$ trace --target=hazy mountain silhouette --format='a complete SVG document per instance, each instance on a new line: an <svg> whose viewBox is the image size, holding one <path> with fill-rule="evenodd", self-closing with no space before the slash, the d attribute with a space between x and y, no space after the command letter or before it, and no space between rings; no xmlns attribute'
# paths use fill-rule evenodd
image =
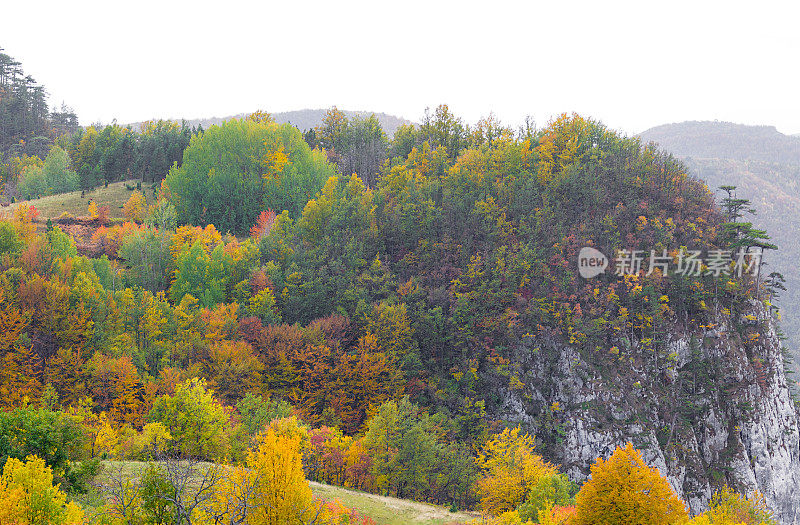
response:
<svg viewBox="0 0 800 525"><path fill-rule="evenodd" d="M302 131L313 128L320 125L328 109L305 109L293 111L272 113L277 123L290 123ZM386 133L390 138L401 125L414 123L403 118L388 114L368 111L356 111L342 110L348 118L358 117L369 117L373 112ZM216 125L233 118L242 118L248 115L244 113L222 117L217 117L190 119L184 119L189 125L194 126L200 125L205 129L211 126ZM137 130L139 123L132 123L133 128Z"/></svg>
<svg viewBox="0 0 800 525"><path fill-rule="evenodd" d="M644 140L658 143L664 148L679 157L724 158L738 160L753 160L772 163L800 165L800 136L782 134L773 126L753 126L713 121L690 121L680 123L663 125L652 128L640 134Z"/></svg>

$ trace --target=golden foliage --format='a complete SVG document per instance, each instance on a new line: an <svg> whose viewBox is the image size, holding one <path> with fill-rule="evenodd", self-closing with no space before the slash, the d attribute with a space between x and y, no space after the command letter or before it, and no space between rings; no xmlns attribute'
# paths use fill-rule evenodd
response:
<svg viewBox="0 0 800 525"><path fill-rule="evenodd" d="M15 458L9 458L5 464L0 482L0 523L18 525L37 525L41 524L64 525L77 525L83 522L84 514L78 503L68 502L66 495L60 491L58 485L53 485L53 477L52 470L46 466L44 460L34 456L27 456L25 463Z"/></svg>
<svg viewBox="0 0 800 525"><path fill-rule="evenodd" d="M181 226L176 230L170 250L175 260L181 252L184 246L191 246L198 240L202 243L207 253L210 253L218 244L222 243L222 235L211 223L204 228L193 226Z"/></svg>
<svg viewBox="0 0 800 525"><path fill-rule="evenodd" d="M703 514L696 517L690 521L688 525L777 525L777 521L773 519L772 513L767 506L763 494L756 492L748 497L735 492L730 487L726 486L721 490L715 493L709 505L709 510Z"/></svg>
<svg viewBox="0 0 800 525"><path fill-rule="evenodd" d="M581 158L592 147L591 138L592 126L591 122L575 114L571 115L562 114L546 128L538 146L539 162L537 174L540 182L545 184L553 180L565 167Z"/></svg>
<svg viewBox="0 0 800 525"><path fill-rule="evenodd" d="M0 362L0 407L12 409L26 404L30 401L38 398L42 388L41 379L41 360L33 351L31 347L19 345L2 355Z"/></svg>
<svg viewBox="0 0 800 525"><path fill-rule="evenodd" d="M485 475L478 483L477 489L481 508L484 512L495 515L512 510L524 501L529 489L543 477L556 474L557 469L534 453L534 438L524 433L518 427L512 430L508 428L486 443L477 460L479 466L485 471Z"/></svg>
<svg viewBox="0 0 800 525"><path fill-rule="evenodd" d="M0 289L0 353L6 353L18 340L20 335L23 331L27 327L28 323L19 310L12 303L5 300L3 289Z"/></svg>
<svg viewBox="0 0 800 525"><path fill-rule="evenodd" d="M256 479L256 485L254 502L257 506L250 522L254 525L279 525L287 523L302 522L303 518L313 512L311 489L305 477L301 461L300 444L300 437L296 435L287 435L279 434L271 427L259 436L257 448L249 453L247 462L251 475Z"/></svg>
<svg viewBox="0 0 800 525"><path fill-rule="evenodd" d="M123 214L125 218L135 222L141 222L143 221L146 209L146 201L145 196L140 192L134 191L123 207Z"/></svg>
<svg viewBox="0 0 800 525"><path fill-rule="evenodd" d="M246 120L251 121L258 123L275 123L275 120L271 113L261 110L257 110L256 112L249 114L246 118Z"/></svg>
<svg viewBox="0 0 800 525"><path fill-rule="evenodd" d="M39 216L39 212L34 205L31 205L22 203L14 210L12 222L23 238L29 241L32 237L36 230L35 220Z"/></svg>
<svg viewBox="0 0 800 525"><path fill-rule="evenodd" d="M645 523L653 525L669 525L683 523L689 519L685 504L679 499L667 481L660 473L658 469L649 467L645 464L639 452L629 442L625 448L618 448L608 460L598 459L591 468L591 479L583 485L576 498L577 509L575 525L585 525Z"/></svg>

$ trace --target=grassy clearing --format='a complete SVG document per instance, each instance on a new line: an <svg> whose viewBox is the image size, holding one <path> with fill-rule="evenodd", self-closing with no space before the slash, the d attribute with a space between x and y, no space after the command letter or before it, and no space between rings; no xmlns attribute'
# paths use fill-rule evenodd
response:
<svg viewBox="0 0 800 525"><path fill-rule="evenodd" d="M468 524L479 518L477 514L463 512L451 513L447 508L413 501L375 495L334 486L311 482L312 493L317 497L326 500L338 500L343 504L374 520L377 525L404 525L408 524L431 525L457 525ZM147 463L134 461L104 461L102 470L95 481L99 485L108 484L112 476L122 475L127 478L136 478Z"/></svg>
<svg viewBox="0 0 800 525"><path fill-rule="evenodd" d="M360 513L371 518L379 525L402 525L410 523L424 525L445 525L468 524L479 518L477 514L463 512L451 513L447 508L413 501L375 495L323 484L311 482L311 487L315 496L327 500L339 499L345 506L356 510Z"/></svg>
<svg viewBox="0 0 800 525"><path fill-rule="evenodd" d="M106 187L99 187L93 190L87 190L82 197L81 191L49 196L13 204L8 207L0 208L0 214L4 211L10 212L21 203L33 204L40 213L39 220L58 218L64 211L76 217L87 215L89 202L93 199L98 206L109 205L110 217L115 218L122 218L122 207L134 191L126 189L126 184L130 187L135 187L138 180L130 180L121 182L111 183ZM150 183L143 183L141 192L146 196L149 205L153 202L153 192Z"/></svg>

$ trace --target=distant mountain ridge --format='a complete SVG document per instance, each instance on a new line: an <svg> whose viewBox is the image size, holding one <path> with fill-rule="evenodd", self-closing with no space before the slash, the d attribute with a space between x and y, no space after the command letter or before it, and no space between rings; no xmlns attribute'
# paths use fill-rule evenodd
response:
<svg viewBox="0 0 800 525"><path fill-rule="evenodd" d="M651 128L639 135L647 142L657 142L665 149L680 157L733 159L742 161L749 160L773 163L800 165L800 136L780 133L774 126L756 126L714 121L689 121L680 123L667 124Z"/></svg>
<svg viewBox="0 0 800 525"><path fill-rule="evenodd" d="M641 133L640 137L646 142L655 142L684 161L691 174L707 183L711 191L721 198L720 186L728 184L737 186L737 196L750 199L756 210L756 215L746 217L757 227L766 229L779 249L777 253L766 254L767 267L764 272L780 271L785 278L787 290L781 294L778 302L782 309L782 327L788 338L788 344L794 356L796 370L800 371L800 273L797 269L797 263L800 259L800 243L796 234L800 229L800 137L782 134L773 126L752 126L722 122L685 122L658 126Z"/></svg>
<svg viewBox="0 0 800 525"><path fill-rule="evenodd" d="M290 123L302 131L320 126L328 109L303 109L292 111L271 113L277 123ZM402 125L414 124L411 120L381 112L341 110L349 118L359 117L364 118L374 114L388 136L392 137L397 129ZM213 125L218 125L226 121L236 118L246 118L246 113L222 117L216 117L192 119L182 119L190 126L201 126L205 129ZM130 124L136 130L141 122ZM169 119L179 121L180 119Z"/></svg>

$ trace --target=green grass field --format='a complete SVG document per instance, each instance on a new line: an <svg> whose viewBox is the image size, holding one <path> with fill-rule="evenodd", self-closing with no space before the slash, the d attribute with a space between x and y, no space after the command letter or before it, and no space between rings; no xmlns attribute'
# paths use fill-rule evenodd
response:
<svg viewBox="0 0 800 525"><path fill-rule="evenodd" d="M23 203L33 204L40 213L39 220L54 219L66 212L76 217L88 215L88 205L93 199L98 206L108 205L111 218L122 218L122 207L134 191L126 189L126 185L136 187L137 180L130 180L121 182L111 183L106 187L99 187L93 190L86 191L83 197L81 191L72 192L44 197L28 201L23 201L0 209L0 213L13 211L16 206ZM152 184L144 183L141 190L150 205L153 201L153 195Z"/></svg>
<svg viewBox="0 0 800 525"><path fill-rule="evenodd" d="M447 508L413 501L375 495L367 493L319 483L311 482L312 491L315 496L324 500L338 500L345 506L373 519L377 525L404 525L408 524L431 525L458 525L471 523L478 518L478 514L463 512L451 513ZM96 482L101 485L108 482L112 477L122 476L129 478L136 478L146 463L134 461L105 461Z"/></svg>
<svg viewBox="0 0 800 525"><path fill-rule="evenodd" d="M319 483L311 482L311 487L314 495L322 499L329 500L337 499L343 504L374 520L379 525L402 525L406 524L437 525L468 524L479 518L478 514L462 512L451 513L447 508L438 506L390 497L380 496Z"/></svg>

